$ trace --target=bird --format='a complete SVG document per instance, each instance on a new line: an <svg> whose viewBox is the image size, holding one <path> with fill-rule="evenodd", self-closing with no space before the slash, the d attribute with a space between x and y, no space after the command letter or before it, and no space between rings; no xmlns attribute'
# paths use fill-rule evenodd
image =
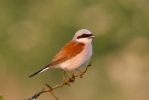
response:
<svg viewBox="0 0 149 100"><path fill-rule="evenodd" d="M81 29L77 31L72 39L73 40L71 40L67 43L64 46L54 57L50 63L46 66L40 70L36 72L29 76L30 77L32 77L49 69L53 68L57 68L61 69L65 74L65 71L66 73L67 71L70 76L70 71L76 70L80 72L82 72L78 69L86 65L89 61L92 55L92 41L94 37L95 39L95 35L92 34L89 30L85 29ZM65 76L63 73L63 78L65 81Z"/></svg>

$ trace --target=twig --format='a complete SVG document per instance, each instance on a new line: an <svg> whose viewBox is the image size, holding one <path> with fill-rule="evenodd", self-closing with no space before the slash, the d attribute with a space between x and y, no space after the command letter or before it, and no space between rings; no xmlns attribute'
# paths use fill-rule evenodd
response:
<svg viewBox="0 0 149 100"><path fill-rule="evenodd" d="M55 89L63 87L65 85L71 86L70 85L70 83L74 82L76 77L81 77L81 79L86 72L89 66L90 68L91 64L91 61L87 66L84 71L76 75L74 75L74 73L64 82L60 84L56 85L53 87L52 87L47 84L45 84L48 88L47 89L43 89L43 90L37 93L30 98L24 100L36 100L41 94L46 92L50 92L55 99L58 100L58 97L55 96L53 92L54 89L55 91Z"/></svg>

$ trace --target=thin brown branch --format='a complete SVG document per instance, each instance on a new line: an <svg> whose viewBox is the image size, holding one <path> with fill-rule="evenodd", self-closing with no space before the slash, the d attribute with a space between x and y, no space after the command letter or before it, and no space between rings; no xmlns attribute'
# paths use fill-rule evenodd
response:
<svg viewBox="0 0 149 100"><path fill-rule="evenodd" d="M65 81L60 84L56 85L52 87L47 84L45 84L47 87L47 89L43 89L43 90L37 93L30 98L24 100L36 100L41 94L46 92L50 92L55 99L56 100L58 100L58 97L55 96L53 92L53 90L58 89L56 88L61 88L65 85L66 85L70 86L71 85L69 84L74 82L76 77L81 77L81 79L86 72L89 66L90 68L91 64L91 61L87 66L84 71L79 73L76 75L74 75L74 73Z"/></svg>

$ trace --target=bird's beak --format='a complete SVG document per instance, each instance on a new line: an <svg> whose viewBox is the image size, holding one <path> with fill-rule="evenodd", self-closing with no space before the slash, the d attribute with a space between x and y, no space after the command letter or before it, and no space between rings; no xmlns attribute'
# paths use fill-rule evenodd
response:
<svg viewBox="0 0 149 100"><path fill-rule="evenodd" d="M92 34L90 37L91 38L95 38L95 35Z"/></svg>

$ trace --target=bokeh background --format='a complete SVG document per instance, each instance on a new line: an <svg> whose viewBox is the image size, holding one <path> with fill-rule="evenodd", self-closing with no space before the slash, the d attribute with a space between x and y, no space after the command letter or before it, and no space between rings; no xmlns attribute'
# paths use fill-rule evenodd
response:
<svg viewBox="0 0 149 100"><path fill-rule="evenodd" d="M0 92L6 100L23 100L31 96L42 89L45 83L47 83L52 86L62 82L62 75L60 69L52 69L47 71L32 78L28 78L28 76L48 64L56 53L71 39L76 31L83 28L89 29L96 37L93 41L93 47L92 66L85 75L83 79L77 78L75 84L71 84L72 87L66 86L53 92L58 96L60 100L149 100L149 0L66 0L62 1L56 0L1 0L0 3ZM55 100L49 93L45 93L36 100Z"/></svg>

